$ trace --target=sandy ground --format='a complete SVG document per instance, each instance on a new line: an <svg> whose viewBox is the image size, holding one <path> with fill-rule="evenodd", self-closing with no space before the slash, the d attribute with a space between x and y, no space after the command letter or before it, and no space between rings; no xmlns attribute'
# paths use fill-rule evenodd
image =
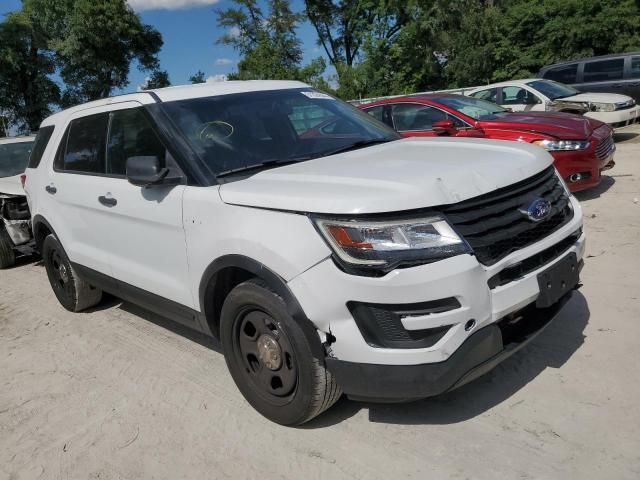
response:
<svg viewBox="0 0 640 480"><path fill-rule="evenodd" d="M407 405L379 406L341 400L332 410L301 429L284 428L264 420L241 397L228 374L217 344L173 325L134 306L111 301L86 314L64 312L54 298L41 265L31 263L0 273L0 479L188 479L239 478L344 479L435 478L512 479L636 479L640 478L640 346L640 239L640 189L640 128L620 136L617 164L597 190L579 196L585 209L588 250L582 288L559 317L535 342L486 376L448 395Z"/></svg>

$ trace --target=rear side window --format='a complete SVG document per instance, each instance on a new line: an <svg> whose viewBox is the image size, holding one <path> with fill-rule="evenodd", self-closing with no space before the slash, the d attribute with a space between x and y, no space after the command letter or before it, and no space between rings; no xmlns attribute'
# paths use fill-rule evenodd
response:
<svg viewBox="0 0 640 480"><path fill-rule="evenodd" d="M572 65L567 65L555 67L548 70L544 73L543 78L553 80L558 82L563 83L571 84L576 83L576 78L577 74L578 64L570 64Z"/></svg>
<svg viewBox="0 0 640 480"><path fill-rule="evenodd" d="M72 172L101 174L105 174L105 162L106 136L109 117L107 113L84 117L72 121L69 127L66 147L65 152L61 159L61 164L57 165L61 170Z"/></svg>
<svg viewBox="0 0 640 480"><path fill-rule="evenodd" d="M30 157L29 161L28 168L37 168L41 161L44 152L46 148L54 130L54 126L49 126L40 128L37 134L33 148Z"/></svg>
<svg viewBox="0 0 640 480"><path fill-rule="evenodd" d="M605 60L589 62L584 65L583 82L590 82L611 81L620 80L623 78L624 66L624 58L619 59Z"/></svg>
<svg viewBox="0 0 640 480"><path fill-rule="evenodd" d="M109 130L109 137L106 164L106 171L107 175L122 176L126 175L126 162L128 158L139 156L156 156L164 167L166 149L154 131L149 121L140 109L132 109L130 110L122 110L111 113L111 122Z"/></svg>
<svg viewBox="0 0 640 480"><path fill-rule="evenodd" d="M631 78L640 78L640 57L632 57L631 62L631 67L630 74Z"/></svg>

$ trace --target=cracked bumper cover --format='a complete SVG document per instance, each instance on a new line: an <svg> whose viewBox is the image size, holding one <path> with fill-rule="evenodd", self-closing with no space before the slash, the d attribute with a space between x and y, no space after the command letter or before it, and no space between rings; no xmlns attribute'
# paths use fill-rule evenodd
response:
<svg viewBox="0 0 640 480"><path fill-rule="evenodd" d="M352 399L385 402L394 402L409 401L438 395L459 387L483 375L532 341L555 317L570 297L571 292L553 306L545 309L537 309L532 305L526 308L517 328L508 323L511 317L482 328L472 335L446 360L442 362L414 365L387 365L349 362L331 358L326 359L327 366L334 376L344 392Z"/></svg>

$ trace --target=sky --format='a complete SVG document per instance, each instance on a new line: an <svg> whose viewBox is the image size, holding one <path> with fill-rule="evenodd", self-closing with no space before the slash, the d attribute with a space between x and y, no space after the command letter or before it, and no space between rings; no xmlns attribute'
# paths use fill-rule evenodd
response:
<svg viewBox="0 0 640 480"><path fill-rule="evenodd" d="M229 7L234 4L229 0L128 0L130 4L141 17L143 22L153 26L163 35L164 45L159 55L161 68L168 71L171 82L176 85L189 83L188 78L199 70L203 71L207 77L231 73L236 69L238 54L230 47L216 44L216 40L226 32L216 25L216 9ZM303 42L304 59L305 63L322 54L316 43L316 32L310 24L304 23L298 30L298 34ZM121 93L135 91L144 81L147 74L139 71L133 64L129 76L130 84ZM0 16L21 7L20 0L0 0ZM292 0L292 8L296 13L303 9L303 0Z"/></svg>

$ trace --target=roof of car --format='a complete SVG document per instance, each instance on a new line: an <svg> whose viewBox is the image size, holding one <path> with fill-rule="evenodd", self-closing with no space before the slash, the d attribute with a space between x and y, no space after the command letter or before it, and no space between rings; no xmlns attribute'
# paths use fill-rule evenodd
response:
<svg viewBox="0 0 640 480"><path fill-rule="evenodd" d="M133 101L145 104L171 101L250 92L289 89L310 87L303 82L293 81L265 80L250 80L246 81L209 82L198 84L167 87L114 96L89 102L69 108L51 115L43 121L42 126L54 124L75 113L82 111L119 103Z"/></svg>
<svg viewBox="0 0 640 480"><path fill-rule="evenodd" d="M35 137L36 136L30 135L28 136L6 137L0 137L0 144L21 143L25 142L34 141Z"/></svg>
<svg viewBox="0 0 640 480"><path fill-rule="evenodd" d="M582 62L587 61L605 59L611 58L615 58L627 56L640 55L640 52L631 52L629 53L609 54L605 55L589 57L585 58L570 60L559 62L542 67L540 71L546 70L552 67L557 66L570 64Z"/></svg>
<svg viewBox="0 0 640 480"><path fill-rule="evenodd" d="M530 78L526 79L522 79L499 82L482 86L476 87L472 89L469 89L469 92L504 86L507 85L525 85L533 81L540 81L540 78Z"/></svg>

